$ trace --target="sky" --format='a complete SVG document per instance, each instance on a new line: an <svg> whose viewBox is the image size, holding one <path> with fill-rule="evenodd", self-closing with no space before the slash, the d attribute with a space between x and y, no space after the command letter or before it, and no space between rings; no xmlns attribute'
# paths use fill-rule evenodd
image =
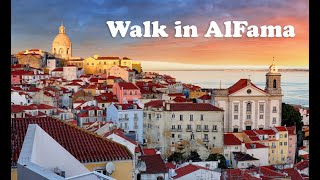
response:
<svg viewBox="0 0 320 180"><path fill-rule="evenodd" d="M132 0L128 1L110 0L80 0L74 1L52 0L48 1L38 0L11 0L11 11L11 25L12 53L33 48L38 48L50 52L52 42L58 32L62 20L67 34L72 41L73 55L85 58L97 54L103 56L110 56L129 57L137 61L145 62L148 67L160 66L164 68L169 66L178 68L184 66L192 67L197 64L202 67L223 66L264 66L272 64L273 56L278 66L308 67L309 63L309 5L307 0L231 0L227 1L221 0L147 0ZM242 20L248 21L249 25L278 25L282 26L291 25L295 27L295 38L249 38L245 36L241 38L204 38L203 35L207 30L211 21L216 21L223 31L223 21L239 21ZM167 26L166 31L170 35L166 38L133 38L129 36L122 38L120 36L112 37L105 21L129 21L133 24L141 25L145 21L156 21ZM184 25L197 25L199 37L195 38L174 38L174 22L179 20Z"/></svg>

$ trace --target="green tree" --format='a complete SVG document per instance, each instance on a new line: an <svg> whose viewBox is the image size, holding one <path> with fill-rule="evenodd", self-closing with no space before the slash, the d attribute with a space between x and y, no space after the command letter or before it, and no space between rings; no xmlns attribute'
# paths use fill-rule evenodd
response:
<svg viewBox="0 0 320 180"><path fill-rule="evenodd" d="M281 125L284 126L284 125L289 126L296 126L297 142L298 147L301 147L303 144L303 135L302 130L303 124L302 119L300 113L293 108L294 107L290 105L285 103L282 103L282 120Z"/></svg>
<svg viewBox="0 0 320 180"><path fill-rule="evenodd" d="M168 157L168 162L170 162L174 161L178 163L183 162L181 161L185 161L185 156L184 158L183 153L178 152L174 152L173 154Z"/></svg>
<svg viewBox="0 0 320 180"><path fill-rule="evenodd" d="M199 157L201 156L196 152L198 151L191 151L189 156L188 159L188 160L192 160L194 162L200 162L203 160Z"/></svg>
<svg viewBox="0 0 320 180"><path fill-rule="evenodd" d="M218 164L218 168L226 169L227 168L226 164L226 160L224 156L221 154L210 154L206 160L207 161L216 161L220 160L220 162Z"/></svg>

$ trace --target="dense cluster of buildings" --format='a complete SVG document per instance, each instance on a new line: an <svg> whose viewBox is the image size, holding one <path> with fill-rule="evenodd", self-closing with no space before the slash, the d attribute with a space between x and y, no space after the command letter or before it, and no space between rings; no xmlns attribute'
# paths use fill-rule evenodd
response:
<svg viewBox="0 0 320 180"><path fill-rule="evenodd" d="M218 179L233 179L233 176L260 179L276 176L283 178L308 177L307 141L301 152L304 159L296 165L297 139L295 127L281 126L281 108L282 103L281 76L275 64L271 65L266 75L266 87L262 89L258 87L249 79L241 79L233 85L225 89L220 88L208 90L195 85L179 82L173 77L152 72L143 72L140 63L126 57L112 57L95 55L84 59L72 56L72 42L66 34L65 27L61 25L58 34L53 41L51 54L36 48L20 52L11 56L11 107L12 135L11 139L12 157L12 179L19 179L23 177L46 179L80 179L84 178L95 179ZM226 160L227 170L218 169L218 161L184 162L168 162L168 157L175 152L189 152L195 150L203 161L211 154L222 154ZM309 121L304 118L305 124ZM299 110L304 115L305 111Z"/></svg>

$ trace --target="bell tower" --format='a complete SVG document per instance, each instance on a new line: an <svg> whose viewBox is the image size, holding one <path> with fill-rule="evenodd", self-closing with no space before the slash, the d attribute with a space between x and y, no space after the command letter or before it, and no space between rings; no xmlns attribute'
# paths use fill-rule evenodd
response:
<svg viewBox="0 0 320 180"><path fill-rule="evenodd" d="M266 73L266 85L265 89L269 94L276 95L280 95L282 94L281 89L281 75L278 71L278 69L274 62L274 58L273 57L273 62L269 69L268 73Z"/></svg>

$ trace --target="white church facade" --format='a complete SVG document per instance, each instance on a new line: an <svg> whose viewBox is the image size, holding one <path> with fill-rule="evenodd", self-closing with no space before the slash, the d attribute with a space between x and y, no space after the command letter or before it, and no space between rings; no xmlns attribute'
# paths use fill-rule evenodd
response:
<svg viewBox="0 0 320 180"><path fill-rule="evenodd" d="M226 89L214 89L212 94L214 101L214 105L224 110L224 132L240 132L244 130L259 129L268 129L272 127L281 125L281 110L282 102L281 81L281 75L278 70L275 64L273 64L269 67L269 71L266 75L266 86L264 90L258 87L252 83L250 79L240 79L238 82Z"/></svg>

